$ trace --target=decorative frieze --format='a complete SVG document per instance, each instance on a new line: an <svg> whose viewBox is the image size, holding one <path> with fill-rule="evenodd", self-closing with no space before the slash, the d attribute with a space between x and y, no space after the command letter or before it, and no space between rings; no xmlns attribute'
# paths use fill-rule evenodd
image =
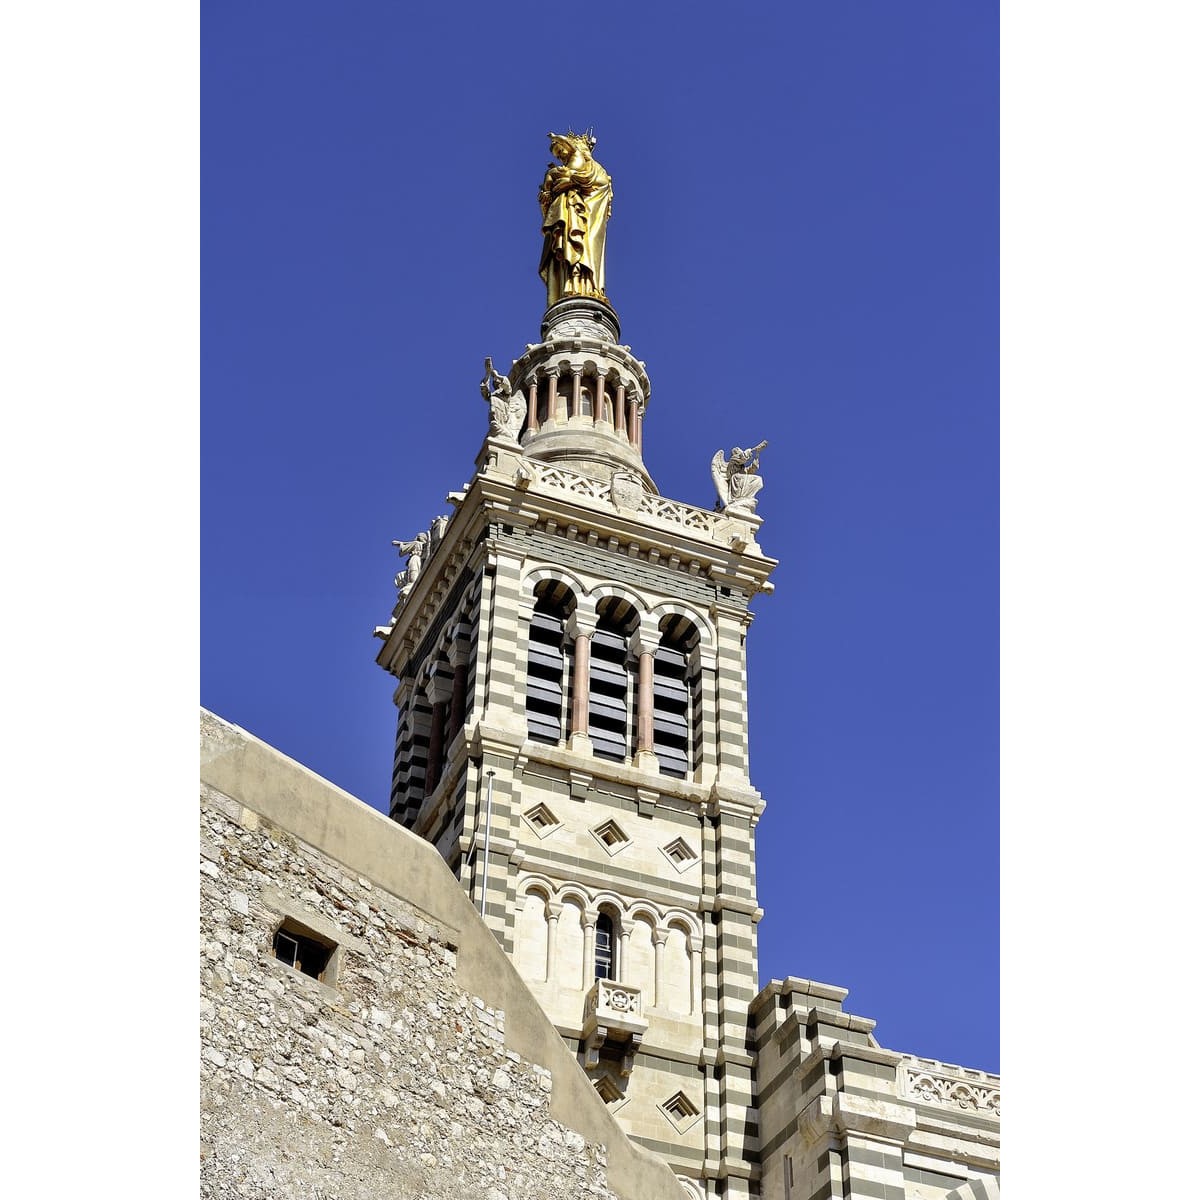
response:
<svg viewBox="0 0 1200 1200"><path fill-rule="evenodd" d="M576 497L609 503L623 510L630 510L636 498L627 490L622 492L618 484L618 494L614 496L612 482L594 479L558 466L544 466L540 464L530 464L537 483L544 487L560 489ZM721 514L643 492L635 510L638 515L645 515L676 524L713 538L723 519Z"/></svg>
<svg viewBox="0 0 1200 1200"><path fill-rule="evenodd" d="M999 1077L983 1072L905 1055L903 1062L904 1094L911 1099L981 1114L999 1119L1000 1113Z"/></svg>

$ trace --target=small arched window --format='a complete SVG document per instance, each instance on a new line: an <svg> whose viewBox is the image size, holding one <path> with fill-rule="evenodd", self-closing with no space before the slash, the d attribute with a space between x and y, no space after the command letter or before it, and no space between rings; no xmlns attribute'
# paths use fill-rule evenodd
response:
<svg viewBox="0 0 1200 1200"><path fill-rule="evenodd" d="M600 376L597 381L597 392L599 399L597 418L611 425L615 425L615 394L611 382L607 376Z"/></svg>
<svg viewBox="0 0 1200 1200"><path fill-rule="evenodd" d="M565 650L565 625L575 602L568 588L559 581L547 580L538 585L536 604L530 620L526 704L528 737L534 741L556 744L565 736L567 708L570 698L570 665Z"/></svg>
<svg viewBox="0 0 1200 1200"><path fill-rule="evenodd" d="M614 925L611 916L606 912L601 912L597 919L595 933L595 979L614 979Z"/></svg>

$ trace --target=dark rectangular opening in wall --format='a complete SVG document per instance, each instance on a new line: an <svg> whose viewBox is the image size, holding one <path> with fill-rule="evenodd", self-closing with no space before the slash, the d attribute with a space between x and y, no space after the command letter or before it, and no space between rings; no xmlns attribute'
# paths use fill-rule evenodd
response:
<svg viewBox="0 0 1200 1200"><path fill-rule="evenodd" d="M599 627L592 637L590 653L588 734L593 744L593 753L599 757L620 761L626 757L628 720L627 705L628 680L626 639L621 633Z"/></svg>
<svg viewBox="0 0 1200 1200"><path fill-rule="evenodd" d="M555 743L560 739L562 729L564 656L562 651L563 621L559 614L536 611L531 616L526 706L529 738L534 741Z"/></svg>
<svg viewBox="0 0 1200 1200"><path fill-rule="evenodd" d="M691 702L688 680L687 656L680 650L664 646L655 653L653 686L654 696L654 749L661 773L680 778L686 777L689 764L689 741L688 714Z"/></svg>
<svg viewBox="0 0 1200 1200"><path fill-rule="evenodd" d="M279 960L315 979L322 980L335 947L311 936L290 922L285 922L274 935L273 952Z"/></svg>

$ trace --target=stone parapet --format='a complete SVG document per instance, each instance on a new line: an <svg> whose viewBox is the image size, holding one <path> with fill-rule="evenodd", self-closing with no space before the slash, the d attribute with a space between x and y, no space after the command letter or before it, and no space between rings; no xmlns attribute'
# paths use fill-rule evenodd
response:
<svg viewBox="0 0 1200 1200"><path fill-rule="evenodd" d="M1000 1079L997 1075L905 1054L901 1059L901 1083L903 1094L912 1099L926 1103L998 1118L1000 1114Z"/></svg>

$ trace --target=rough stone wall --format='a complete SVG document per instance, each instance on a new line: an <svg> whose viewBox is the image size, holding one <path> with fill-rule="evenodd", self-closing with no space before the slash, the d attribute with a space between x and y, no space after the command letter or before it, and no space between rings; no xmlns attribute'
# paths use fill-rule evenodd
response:
<svg viewBox="0 0 1200 1200"><path fill-rule="evenodd" d="M681 1193L666 1168L655 1162L637 1186L610 1187L606 1146L551 1115L553 1091L583 1085L583 1107L602 1104L569 1056L547 1068L507 1047L506 1013L461 986L460 949L465 944L477 959L487 955L457 927L307 843L228 795L201 782L202 999L201 1190L202 1197L292 1198L479 1197L489 1200L571 1197L677 1197ZM338 947L322 983L281 962L272 951L273 934L285 918ZM246 735L206 718L226 742ZM417 841L389 823L386 833ZM338 804L357 803L329 788ZM447 870L443 879L466 902ZM628 1144L617 1153L641 1155ZM484 929L496 956L503 952Z"/></svg>
<svg viewBox="0 0 1200 1200"><path fill-rule="evenodd" d="M281 1187L295 1196L479 1196L494 1200L546 1196L608 1195L602 1151L549 1117L550 1072L503 1048L503 1016L455 987L455 949L411 908L342 873L331 861L274 829L243 829L222 812L203 812L202 936L203 1134L202 1196L277 1196ZM271 880L286 880L288 893L358 943L343 954L336 986L330 988L279 962L268 950L281 914L269 895Z"/></svg>

